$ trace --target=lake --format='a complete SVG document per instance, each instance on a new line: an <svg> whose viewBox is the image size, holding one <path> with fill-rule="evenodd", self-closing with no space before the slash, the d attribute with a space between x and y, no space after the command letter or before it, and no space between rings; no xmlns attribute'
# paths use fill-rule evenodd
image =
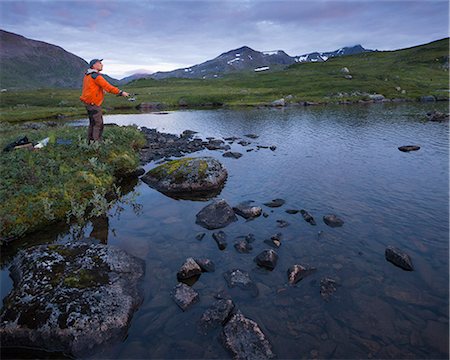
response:
<svg viewBox="0 0 450 360"><path fill-rule="evenodd" d="M252 142L245 147L234 142L230 148L243 154L240 159L222 158L222 151L205 150L188 156L212 156L222 162L229 174L224 188L218 196L233 206L251 199L268 214L247 222L242 218L223 229L227 236L228 247L221 252L212 237L213 231L206 230L195 223L197 213L210 202L171 199L140 181L133 187L132 202L112 210L107 225L96 225L95 233L106 241L146 261L146 274L143 282L144 302L134 316L126 340L104 349L97 349L94 358L230 358L218 339L220 328L205 335L198 331L198 321L218 293L227 292L245 316L257 322L271 343L278 358L406 358L428 359L448 358L449 282L449 162L448 123L426 122L425 113L434 109L447 112L448 103L406 103L341 106L327 106L274 109L181 111L164 114L134 114L105 116L105 122L121 125L134 124L176 134L188 129L199 132L196 136L222 138L236 136ZM187 257L207 257L216 264L216 272L202 274L193 287L200 294L200 301L184 313L169 296L177 282L176 273ZM282 233L282 245L277 251L280 259L273 272L259 268L252 259L269 246L264 241L277 233ZM256 297L241 288L228 288L222 273L237 268L248 271L260 292ZM398 247L410 255L415 268L411 273L386 262L384 251L389 244ZM287 284L287 269L295 264L315 266L318 270L292 287ZM70 230L57 228L39 234L39 242L65 241L71 237ZM238 253L233 246L235 237L254 233L253 251L248 254ZM337 281L336 291L328 302L320 296L320 280L325 276ZM345 221L340 228L330 228L321 220L325 214L335 214ZM306 209L315 219L318 225L312 226L298 214L287 214L288 209ZM2 262L2 298L10 290L6 258ZM262 204L277 198L287 202L279 208L270 208ZM398 150L401 145L420 145L420 151L405 153ZM83 230L87 237L94 230L89 223ZM277 146L274 151L262 148L257 150L256 145ZM280 229L277 220L287 221L290 225ZM24 240L30 245L37 239L35 235ZM249 133L260 135L257 139L244 138ZM196 234L206 232L203 240L196 240ZM87 119L82 119L74 125L87 125ZM4 256L14 254L15 249L4 252ZM156 165L151 163L145 166L146 171Z"/></svg>

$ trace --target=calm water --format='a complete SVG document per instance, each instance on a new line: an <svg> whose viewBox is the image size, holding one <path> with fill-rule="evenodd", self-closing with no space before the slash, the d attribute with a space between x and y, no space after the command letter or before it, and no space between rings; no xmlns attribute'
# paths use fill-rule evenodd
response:
<svg viewBox="0 0 450 360"><path fill-rule="evenodd" d="M230 175L220 196L232 205L252 199L270 215L250 221L240 220L223 229L228 237L228 246L223 252L219 250L209 231L195 224L195 214L208 203L171 199L139 181L135 187L138 208L126 205L120 215L110 216L109 227L101 229L107 241L146 261L146 273L143 285L146 299L133 318L127 337L123 342L97 351L95 358L229 358L228 354L218 340L219 328L205 336L197 331L198 321L220 290L227 291L243 314L259 323L279 358L448 358L449 183L448 124L423 122L425 112L434 109L446 111L448 104L426 104L317 107L282 110L259 110L237 111L226 110L173 112L167 115L146 114L105 116L105 122L145 126L176 134L188 129L198 131L201 138L239 136L252 133L261 136L246 147L233 143L232 150L245 154L239 159L222 158L220 151L204 151L193 155L212 155L224 164ZM200 295L200 303L183 313L170 297L170 292L177 283L176 274L186 257L209 257L216 265L215 273L204 273L193 286ZM252 258L268 247L263 241L278 232L284 234L277 267L271 272L258 269ZM255 298L243 290L227 288L222 273L234 268L246 269L257 285L260 294ZM384 251L387 245L394 245L409 253L416 270L408 273L384 260ZM294 286L288 286L286 271L292 264L309 264L319 270ZM331 301L325 303L319 294L320 279L327 276L336 279L339 285ZM235 237L255 233L254 250L249 254L240 254L233 247ZM323 223L322 216L334 212L346 222L342 228L330 228ZM306 209L316 218L317 227L306 223L299 214L288 215L286 209ZM56 233L40 235L41 241L63 241L70 236L65 228ZM286 199L285 205L272 211L261 204L276 198ZM416 143L422 147L418 152L402 153L396 147ZM3 294L10 289L5 261L2 276ZM268 149L246 152L258 144L278 146L273 152ZM276 220L287 220L291 226L278 229ZM195 240L198 232L207 232L202 241ZM89 235L93 227L89 223L84 234Z"/></svg>

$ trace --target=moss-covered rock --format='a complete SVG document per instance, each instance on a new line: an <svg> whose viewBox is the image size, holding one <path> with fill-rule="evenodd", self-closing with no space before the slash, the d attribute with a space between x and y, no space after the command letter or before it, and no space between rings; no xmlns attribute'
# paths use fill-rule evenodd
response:
<svg viewBox="0 0 450 360"><path fill-rule="evenodd" d="M82 356L89 353L90 348L105 345L114 339L124 336L134 312L143 300L137 285L144 272L144 262L115 247L85 242L78 242L61 245L45 245L33 247L19 253L10 268L15 287L5 299L0 318L0 333L2 346L41 348L48 351L61 351L74 356Z"/></svg>
<svg viewBox="0 0 450 360"><path fill-rule="evenodd" d="M198 197L205 198L212 197L218 194L222 188L227 176L227 171L220 162L211 157L203 157L199 158L184 158L167 162L147 172L141 179L150 186L170 196L186 198L194 198Z"/></svg>

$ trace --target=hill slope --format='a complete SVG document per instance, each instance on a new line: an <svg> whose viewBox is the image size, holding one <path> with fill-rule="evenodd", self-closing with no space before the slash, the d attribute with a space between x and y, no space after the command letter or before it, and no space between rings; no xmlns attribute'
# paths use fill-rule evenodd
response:
<svg viewBox="0 0 450 360"><path fill-rule="evenodd" d="M1 70L0 73L0 81L1 87L9 89L13 88L17 89L34 88L78 88L81 86L84 73L88 67L87 62L81 58L57 46L40 41L32 40L16 34L0 30L0 42L1 46L0 59ZM117 80L106 77L110 80L117 81Z"/></svg>
<svg viewBox="0 0 450 360"><path fill-rule="evenodd" d="M291 102L306 101L320 101L333 102L346 99L355 100L367 98L369 94L378 93L388 98L415 99L425 95L434 95L441 98L448 97L448 59L449 43L447 38L408 49L392 51L366 52L360 54L331 58L324 62L309 62L293 64L285 70L271 72L231 74L220 79L167 79L160 81L142 79L128 84L132 88L147 88L152 95L152 100L176 105L180 99L192 106L204 103L239 105L252 105L261 104L292 94ZM144 93L148 90L135 89L136 93ZM348 74L341 71L345 67L349 69ZM351 74L351 79L344 78ZM138 100L145 101L143 97Z"/></svg>

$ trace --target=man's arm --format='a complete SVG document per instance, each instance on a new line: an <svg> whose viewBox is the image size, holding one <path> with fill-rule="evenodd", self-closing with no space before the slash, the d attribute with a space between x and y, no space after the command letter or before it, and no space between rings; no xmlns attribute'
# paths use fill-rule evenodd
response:
<svg viewBox="0 0 450 360"><path fill-rule="evenodd" d="M116 87L108 83L103 77L104 76L99 75L94 79L96 83L97 84L101 87L107 92L121 96L125 96L126 97L130 95L127 92L123 91Z"/></svg>

